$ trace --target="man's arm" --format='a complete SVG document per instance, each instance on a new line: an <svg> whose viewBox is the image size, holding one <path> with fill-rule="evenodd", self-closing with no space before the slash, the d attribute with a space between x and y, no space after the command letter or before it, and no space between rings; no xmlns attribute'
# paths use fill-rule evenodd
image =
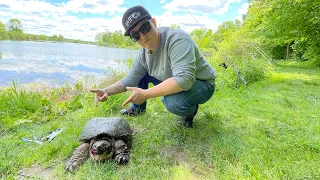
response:
<svg viewBox="0 0 320 180"><path fill-rule="evenodd" d="M148 90L147 89L146 95L145 93L147 99L161 96L165 96L176 93L183 91L183 90L174 79L173 77L170 78L157 85L153 87Z"/></svg>
<svg viewBox="0 0 320 180"><path fill-rule="evenodd" d="M149 89L145 90L135 87L127 87L126 89L132 92L131 96L121 105L124 106L131 102L135 104L140 104L144 103L147 99L155 97L164 96L176 93L183 91L183 90L173 78L169 78L161 83Z"/></svg>
<svg viewBox="0 0 320 180"><path fill-rule="evenodd" d="M124 87L123 83L120 82L122 81L118 81L113 84L103 89L107 94L109 96L120 93L125 92L126 90L125 85Z"/></svg>
<svg viewBox="0 0 320 180"><path fill-rule="evenodd" d="M109 96L120 93L125 92L126 90L125 86L119 81L117 81L117 82L103 89L91 89L90 92L95 93L95 103L96 107L98 105L98 101L103 102L107 100Z"/></svg>

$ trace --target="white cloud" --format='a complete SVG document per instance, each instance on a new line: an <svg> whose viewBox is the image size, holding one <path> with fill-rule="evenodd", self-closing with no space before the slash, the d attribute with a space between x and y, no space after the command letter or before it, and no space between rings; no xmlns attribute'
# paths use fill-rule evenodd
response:
<svg viewBox="0 0 320 180"><path fill-rule="evenodd" d="M45 1L33 0L26 1L24 0L0 0L0 20L4 23L8 22L11 18L17 18L22 22L25 33L36 34L44 34L49 36L56 35L62 35L66 38L86 40L94 41L98 32L122 30L121 17L126 8L119 7L124 3L124 0L71 0L66 3L56 4L51 4ZM162 15L157 17L157 22L162 26L169 26L172 24L180 25L181 28L189 32L200 27L194 19L188 14L184 15L172 16L177 12L181 12L185 11L184 7L190 11L200 24L204 25L207 28L214 30L218 28L218 22L208 18L208 14L221 14L227 11L231 3L237 3L242 0L196 0L173 0L171 3L166 0L161 0L160 2L166 10ZM248 5L246 2L239 10L239 15L246 10ZM81 18L76 16L82 14Z"/></svg>
<svg viewBox="0 0 320 180"><path fill-rule="evenodd" d="M8 1L0 0L1 7L0 10L0 21L7 23L12 18L16 18L20 20L24 28L24 32L32 34L44 34L49 36L62 34L66 38L87 40L94 41L95 37L98 32L104 32L107 28L111 31L120 30L122 29L121 22L121 16L116 16L110 19L102 18L104 14L113 15L119 12L124 12L126 8L119 7L123 2L123 0L109 0L105 1L101 0L72 0L65 3L54 5L43 1L33 0L28 1L18 0L14 0ZM85 13L100 14L101 18L79 18L74 15L68 15L68 12L77 13ZM3 7L9 7L8 9L2 8Z"/></svg>
<svg viewBox="0 0 320 180"><path fill-rule="evenodd" d="M237 19L241 21L242 21L242 15L246 14L248 10L249 6L249 3L243 3L242 5L238 10L238 16L234 19Z"/></svg>
<svg viewBox="0 0 320 180"><path fill-rule="evenodd" d="M80 12L87 13L108 13L113 14L116 12L124 12L125 10L125 8L120 8L119 6L124 3L124 0L109 0L105 1L99 0L70 0L72 1L68 1L64 7L67 11L75 12L76 13Z"/></svg>
<svg viewBox="0 0 320 180"><path fill-rule="evenodd" d="M67 12L66 11L63 7L59 6L55 6L49 3L42 1L36 1L34 0L30 1L14 0L6 1L2 0L1 3L1 4L10 6L10 11L14 12L18 12L22 14L26 13L29 14L35 13L40 14L46 16L48 15L48 13L52 14L56 13L60 14L64 14Z"/></svg>
<svg viewBox="0 0 320 180"><path fill-rule="evenodd" d="M162 4L166 3L166 0L160 0L160 4Z"/></svg>
<svg viewBox="0 0 320 180"><path fill-rule="evenodd" d="M228 9L230 4L233 3L239 3L242 1L240 0L195 0L173 0L173 1L164 5L163 7L168 10L173 11L186 11L185 9L192 12L196 12L202 14L209 14L207 13L214 14L221 14L225 13Z"/></svg>
<svg viewBox="0 0 320 180"><path fill-rule="evenodd" d="M161 26L166 26L170 27L173 24L179 25L181 29L182 29L189 33L195 29L199 29L204 28L212 29L214 31L218 29L219 23L216 21L212 19L210 19L206 16L199 16L193 15L193 18L192 16L188 14L186 15L176 16L172 16L172 12L168 11L161 16L155 17L157 21L157 24Z"/></svg>
<svg viewBox="0 0 320 180"><path fill-rule="evenodd" d="M238 9L238 13L241 14L246 14L248 10L249 6L249 3L246 3L242 4L242 6Z"/></svg>
<svg viewBox="0 0 320 180"><path fill-rule="evenodd" d="M207 0L199 0L195 1L189 0L173 0L173 1L164 5L163 8L167 10L161 16L157 17L158 24L161 26L169 26L173 24L176 24L180 26L180 28L188 32L189 33L194 30L204 28L211 29L215 32L220 24L217 21L208 17L208 11L215 11L214 15L226 12L228 10L228 6L233 2L238 2L242 0L224 0L226 1L221 0L217 1ZM182 15L172 15L176 12L180 12L183 11L188 14ZM185 11L186 9L193 14L191 15Z"/></svg>

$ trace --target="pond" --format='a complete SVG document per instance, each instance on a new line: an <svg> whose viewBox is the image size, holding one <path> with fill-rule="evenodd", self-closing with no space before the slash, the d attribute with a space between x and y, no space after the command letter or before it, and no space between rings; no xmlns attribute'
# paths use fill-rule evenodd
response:
<svg viewBox="0 0 320 180"><path fill-rule="evenodd" d="M112 48L93 45L70 43L44 42L22 41L0 41L0 87L11 86L13 81L19 84L28 84L33 83L42 84L51 87L55 87L64 85L68 83L73 86L77 81L81 81L85 80L94 83L99 83L104 78L112 76L113 72L126 71L128 68L126 62L129 58L133 58L138 51L118 48Z"/></svg>

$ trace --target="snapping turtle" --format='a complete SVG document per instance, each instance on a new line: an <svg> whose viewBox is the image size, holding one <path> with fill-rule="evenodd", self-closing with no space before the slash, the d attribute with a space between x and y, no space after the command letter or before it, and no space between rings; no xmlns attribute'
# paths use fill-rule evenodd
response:
<svg viewBox="0 0 320 180"><path fill-rule="evenodd" d="M67 171L73 172L79 167L90 157L98 162L102 162L108 159L114 159L116 163L121 164L126 164L129 160L129 150L131 146L132 132L128 124L125 120L118 117L98 117L90 119L84 127L80 136L81 145L75 149L70 159L67 161L65 169Z"/></svg>

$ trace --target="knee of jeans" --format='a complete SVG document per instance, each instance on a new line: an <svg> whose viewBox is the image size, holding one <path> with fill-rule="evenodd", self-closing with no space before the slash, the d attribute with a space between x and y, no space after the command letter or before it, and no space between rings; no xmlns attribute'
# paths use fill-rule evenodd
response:
<svg viewBox="0 0 320 180"><path fill-rule="evenodd" d="M167 110L172 113L179 116L185 116L186 112L188 109L188 107L184 104L181 102L179 102L174 99L166 97L162 97L161 99Z"/></svg>

